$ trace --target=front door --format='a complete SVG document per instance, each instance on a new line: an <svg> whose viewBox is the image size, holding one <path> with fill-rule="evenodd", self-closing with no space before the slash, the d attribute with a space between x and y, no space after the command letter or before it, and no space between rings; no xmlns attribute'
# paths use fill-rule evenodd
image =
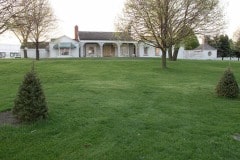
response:
<svg viewBox="0 0 240 160"><path fill-rule="evenodd" d="M115 55L115 49L113 45L107 44L108 45L104 45L103 50L103 56L106 57L114 57Z"/></svg>

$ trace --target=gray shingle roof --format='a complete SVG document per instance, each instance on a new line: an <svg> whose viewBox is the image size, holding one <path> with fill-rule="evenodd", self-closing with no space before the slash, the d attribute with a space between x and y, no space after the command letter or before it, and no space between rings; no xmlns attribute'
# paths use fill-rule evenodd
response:
<svg viewBox="0 0 240 160"><path fill-rule="evenodd" d="M203 44L202 44L198 47L193 50L217 50L217 49L205 43Z"/></svg>
<svg viewBox="0 0 240 160"><path fill-rule="evenodd" d="M106 41L116 40L133 41L135 40L133 39L129 36L130 35L125 34L122 32L97 32L83 31L79 31L79 39L82 40L108 40Z"/></svg>

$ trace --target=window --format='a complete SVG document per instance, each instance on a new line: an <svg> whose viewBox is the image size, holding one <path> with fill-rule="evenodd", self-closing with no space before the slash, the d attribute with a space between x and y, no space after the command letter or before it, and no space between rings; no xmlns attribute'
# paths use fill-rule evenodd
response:
<svg viewBox="0 0 240 160"><path fill-rule="evenodd" d="M12 58L16 57L20 57L20 54L17 52L10 52L10 57Z"/></svg>
<svg viewBox="0 0 240 160"><path fill-rule="evenodd" d="M95 53L94 47L89 47L88 50L88 54L91 55Z"/></svg>
<svg viewBox="0 0 240 160"><path fill-rule="evenodd" d="M148 56L148 47L144 47L144 56Z"/></svg>
<svg viewBox="0 0 240 160"><path fill-rule="evenodd" d="M4 52L0 52L0 58L4 58L6 55L6 53Z"/></svg>
<svg viewBox="0 0 240 160"><path fill-rule="evenodd" d="M128 49L126 45L124 45L126 44L122 45L121 50L121 56L128 56L129 54L128 53Z"/></svg>
<svg viewBox="0 0 240 160"><path fill-rule="evenodd" d="M208 53L208 56L211 56L212 54L210 50Z"/></svg>
<svg viewBox="0 0 240 160"><path fill-rule="evenodd" d="M68 48L61 48L60 50L60 54L63 55L69 55L70 51L70 49Z"/></svg>
<svg viewBox="0 0 240 160"><path fill-rule="evenodd" d="M160 56L160 49L159 48L155 48L155 56Z"/></svg>

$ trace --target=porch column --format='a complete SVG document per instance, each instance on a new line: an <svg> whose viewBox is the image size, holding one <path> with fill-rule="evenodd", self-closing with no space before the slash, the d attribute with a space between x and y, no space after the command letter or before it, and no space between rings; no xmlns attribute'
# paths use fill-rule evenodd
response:
<svg viewBox="0 0 240 160"><path fill-rule="evenodd" d="M122 43L117 43L117 49L118 51L116 57L120 57L121 55L121 47Z"/></svg>
<svg viewBox="0 0 240 160"><path fill-rule="evenodd" d="M81 43L80 46L81 47L80 50L80 57L85 57L84 52L84 47L85 43Z"/></svg>
<svg viewBox="0 0 240 160"><path fill-rule="evenodd" d="M139 53L138 44L136 43L134 43L135 49L135 54L134 52L135 56L135 57L139 57Z"/></svg>
<svg viewBox="0 0 240 160"><path fill-rule="evenodd" d="M103 57L103 47L104 43L99 43L100 49L100 57Z"/></svg>

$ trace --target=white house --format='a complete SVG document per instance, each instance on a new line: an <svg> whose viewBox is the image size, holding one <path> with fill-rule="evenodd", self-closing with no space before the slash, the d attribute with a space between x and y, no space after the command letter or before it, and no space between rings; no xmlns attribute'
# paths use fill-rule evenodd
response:
<svg viewBox="0 0 240 160"><path fill-rule="evenodd" d="M66 36L63 36L56 39L52 39L50 43L49 44L49 54L47 58L76 58L80 57L79 48L79 42L70 38Z"/></svg>
<svg viewBox="0 0 240 160"><path fill-rule="evenodd" d="M42 45L39 50L40 52L40 58L70 58L93 57L133 57L138 56L138 42L134 40L129 36L121 32L99 32L79 31L76 25L74 31L75 35L74 39L64 36L54 39L53 38L47 46ZM33 47L27 47L28 57L31 58L36 58L36 52ZM24 48L22 48L21 54L23 58L23 52ZM33 44L29 46L34 46Z"/></svg>
<svg viewBox="0 0 240 160"><path fill-rule="evenodd" d="M94 57L162 57L162 51L158 48L146 44L141 41L137 41L132 38L128 33L118 32L101 32L83 31L79 31L77 26L75 26L74 31L74 40L66 36L62 36L58 38L50 40L50 43L42 43L40 50L40 58L71 58ZM217 50L214 48L206 44L204 44L193 50L188 51L180 47L178 57L180 59L217 59ZM36 58L36 53L34 47L28 47L28 58ZM23 57L23 48L21 51L21 57Z"/></svg>

